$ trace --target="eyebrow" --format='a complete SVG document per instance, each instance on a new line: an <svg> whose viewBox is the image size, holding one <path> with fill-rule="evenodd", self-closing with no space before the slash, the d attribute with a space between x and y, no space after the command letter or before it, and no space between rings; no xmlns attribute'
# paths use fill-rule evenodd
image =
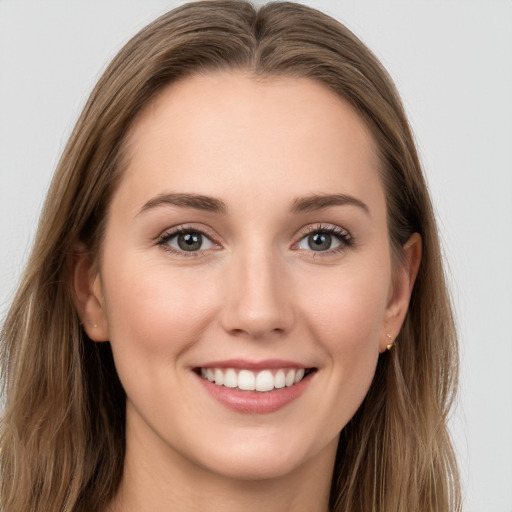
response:
<svg viewBox="0 0 512 512"><path fill-rule="evenodd" d="M169 205L206 211L214 213L227 213L228 209L226 203L220 199L209 196L189 193L163 193L147 201L137 214L138 215L148 210L164 205ZM297 198L292 202L291 211L294 213L306 213L334 206L352 205L362 209L366 214L370 214L368 206L360 200L352 196L344 194L317 194L304 197Z"/></svg>
<svg viewBox="0 0 512 512"><path fill-rule="evenodd" d="M366 214L370 215L370 211L367 205L362 201L352 196L344 194L323 194L319 195L313 195L295 199L292 204L291 212L298 213L304 213L314 211L333 206L351 205L362 209Z"/></svg>
<svg viewBox="0 0 512 512"><path fill-rule="evenodd" d="M183 208L189 208L217 213L226 213L228 209L226 204L222 200L208 196L188 193L164 193L166 194L161 194L147 201L137 214L138 215L146 211L162 205L168 205L177 206Z"/></svg>

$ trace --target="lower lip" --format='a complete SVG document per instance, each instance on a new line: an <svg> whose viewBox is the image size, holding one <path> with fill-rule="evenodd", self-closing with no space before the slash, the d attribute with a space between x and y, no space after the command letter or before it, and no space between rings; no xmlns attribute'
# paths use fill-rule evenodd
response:
<svg viewBox="0 0 512 512"><path fill-rule="evenodd" d="M197 377L202 385L210 394L215 399L222 404L237 412L247 414L260 414L271 413L280 410L293 401L297 399L303 394L310 382L315 372L312 372L306 376L298 383L291 386L266 392L250 391L244 391L237 388L230 388L223 386L216 385L196 374Z"/></svg>

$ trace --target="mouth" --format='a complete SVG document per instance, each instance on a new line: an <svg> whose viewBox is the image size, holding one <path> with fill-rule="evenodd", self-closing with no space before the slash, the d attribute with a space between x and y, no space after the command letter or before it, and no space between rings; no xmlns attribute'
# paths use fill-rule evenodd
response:
<svg viewBox="0 0 512 512"><path fill-rule="evenodd" d="M282 368L264 369L257 371L248 369L238 368L202 367L194 368L195 373L205 380L220 387L221 386L235 390L246 391L255 391L261 393L265 393L280 389L293 387L298 384L311 374L315 372L317 368Z"/></svg>

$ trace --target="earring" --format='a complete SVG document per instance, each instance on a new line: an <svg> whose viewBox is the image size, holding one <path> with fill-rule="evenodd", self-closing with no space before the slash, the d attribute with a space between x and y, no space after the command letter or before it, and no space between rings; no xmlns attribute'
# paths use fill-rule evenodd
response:
<svg viewBox="0 0 512 512"><path fill-rule="evenodd" d="M390 333L386 333L387 338L391 341L390 342L386 347L387 350L389 351L393 348L395 340L394 341Z"/></svg>

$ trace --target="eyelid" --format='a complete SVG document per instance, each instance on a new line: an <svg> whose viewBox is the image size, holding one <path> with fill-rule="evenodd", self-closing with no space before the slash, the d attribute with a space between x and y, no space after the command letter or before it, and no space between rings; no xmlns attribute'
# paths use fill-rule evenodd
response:
<svg viewBox="0 0 512 512"><path fill-rule="evenodd" d="M161 232L155 239L155 245L161 246L165 250L171 253L186 257L195 257L202 256L209 251L221 249L223 246L219 236L207 227L203 225L200 227L192 223L190 224L182 224L168 228ZM318 223L316 224L310 224L301 228L296 235L296 240L292 245L292 250L298 250L305 253L310 252L315 252L314 257L328 256L345 250L349 247L354 245L354 239L348 230L340 226L333 224ZM215 247L193 251L184 251L168 245L168 241L180 233L196 232L207 238ZM339 242L338 246L324 251L314 251L297 247L300 242L306 237L315 232L323 233L327 233L337 238Z"/></svg>
<svg viewBox="0 0 512 512"><path fill-rule="evenodd" d="M313 252L315 257L329 256L344 251L349 247L354 245L354 239L348 230L337 225L333 224L325 224L319 223L317 224L310 224L300 229L297 235L297 241L292 245L292 249L306 252ZM340 241L339 245L331 249L324 251L314 251L311 249L303 249L298 247L298 244L306 237L316 232L321 233L326 233L334 236Z"/></svg>
<svg viewBox="0 0 512 512"><path fill-rule="evenodd" d="M180 225L168 228L161 232L155 239L155 245L159 246L164 250L173 254L186 257L194 257L203 256L206 252L223 248L218 236L205 226L199 227L193 224L180 224ZM212 247L195 251L184 251L169 245L168 242L173 238L181 234L190 232L199 233L210 241L214 247Z"/></svg>
<svg viewBox="0 0 512 512"><path fill-rule="evenodd" d="M348 230L340 226L334 224L320 223L316 223L314 224L309 224L301 228L298 232L297 237L303 237L312 233L313 232L324 232L333 233L337 234L341 236L345 236L348 240L349 239L353 238Z"/></svg>

